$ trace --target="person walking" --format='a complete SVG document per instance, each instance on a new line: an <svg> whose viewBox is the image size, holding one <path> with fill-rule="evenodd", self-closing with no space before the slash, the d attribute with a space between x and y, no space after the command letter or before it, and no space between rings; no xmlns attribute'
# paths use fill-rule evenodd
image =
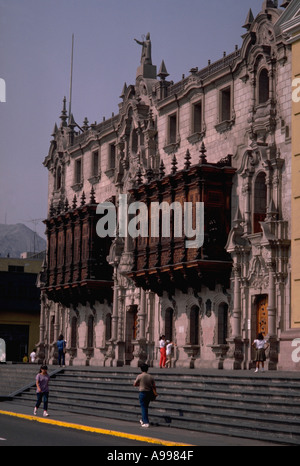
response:
<svg viewBox="0 0 300 466"><path fill-rule="evenodd" d="M140 421L142 428L148 428L150 424L149 423L148 410L151 399L153 399L153 390L156 395L156 387L154 378L148 373L149 366L147 364L143 364L141 367L142 374L138 375L134 383L134 387L139 387L139 398L141 409L142 414L142 418Z"/></svg>
<svg viewBox="0 0 300 466"><path fill-rule="evenodd" d="M46 365L42 365L39 374L38 373L36 377L37 395L37 401L34 410L34 415L36 415L39 407L43 399L43 406L44 410L43 414L44 418L49 416L48 411L49 388L49 383L50 377L48 374L48 368Z"/></svg>
<svg viewBox="0 0 300 466"><path fill-rule="evenodd" d="M266 360L266 356L265 351L269 346L268 342L265 339L262 333L259 333L257 337L258 338L253 341L252 345L255 349L255 356L256 368L255 372L259 372L260 363L262 367L261 371L264 372L264 363Z"/></svg>
<svg viewBox="0 0 300 466"><path fill-rule="evenodd" d="M58 363L62 368L62 365L65 366L65 356L66 342L64 339L63 335L60 335L58 338L57 344L58 352Z"/></svg>
<svg viewBox="0 0 300 466"><path fill-rule="evenodd" d="M162 335L160 338L159 344L160 350L160 364L159 362L160 368L164 368L166 364L166 339L165 335Z"/></svg>

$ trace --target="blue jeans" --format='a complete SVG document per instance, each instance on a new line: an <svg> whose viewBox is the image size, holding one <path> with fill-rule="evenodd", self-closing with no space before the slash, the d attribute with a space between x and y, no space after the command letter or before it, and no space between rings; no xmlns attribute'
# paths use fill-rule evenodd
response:
<svg viewBox="0 0 300 466"><path fill-rule="evenodd" d="M61 365L65 365L65 354L63 349L59 349L58 352L58 364Z"/></svg>
<svg viewBox="0 0 300 466"><path fill-rule="evenodd" d="M44 411L47 411L48 407L48 404L49 392L37 392L37 401L35 406L38 410L43 398L44 406Z"/></svg>
<svg viewBox="0 0 300 466"><path fill-rule="evenodd" d="M149 424L148 413L148 409L150 402L150 392L144 392L144 391L139 393L139 399L141 408L142 416L142 420L144 424Z"/></svg>

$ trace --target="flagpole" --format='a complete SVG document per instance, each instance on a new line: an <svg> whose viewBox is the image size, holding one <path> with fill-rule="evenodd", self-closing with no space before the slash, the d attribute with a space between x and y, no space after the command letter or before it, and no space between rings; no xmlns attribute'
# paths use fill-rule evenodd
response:
<svg viewBox="0 0 300 466"><path fill-rule="evenodd" d="M71 61L71 65L70 82L70 88L69 105L69 121L71 116L71 112L72 94L72 90L73 72L73 61L74 43L74 34L72 34L72 44Z"/></svg>

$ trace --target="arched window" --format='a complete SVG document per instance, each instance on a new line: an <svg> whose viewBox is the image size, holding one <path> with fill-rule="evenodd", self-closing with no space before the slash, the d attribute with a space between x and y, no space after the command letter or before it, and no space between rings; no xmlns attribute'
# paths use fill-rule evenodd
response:
<svg viewBox="0 0 300 466"><path fill-rule="evenodd" d="M265 68L263 68L260 73L259 76L259 85L258 96L259 102L257 103L261 104L266 103L269 99L269 79L268 70Z"/></svg>
<svg viewBox="0 0 300 466"><path fill-rule="evenodd" d="M190 313L190 344L198 346L199 344L199 307L197 306L193 306Z"/></svg>
<svg viewBox="0 0 300 466"><path fill-rule="evenodd" d="M261 232L261 227L259 222L264 221L266 217L267 203L267 196L266 177L265 173L261 172L256 178L254 188L254 200L253 223L253 233L257 233Z"/></svg>

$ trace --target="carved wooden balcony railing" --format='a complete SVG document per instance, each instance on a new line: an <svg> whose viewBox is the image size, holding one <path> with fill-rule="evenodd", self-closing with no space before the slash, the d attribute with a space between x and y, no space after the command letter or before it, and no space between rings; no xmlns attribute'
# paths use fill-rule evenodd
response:
<svg viewBox="0 0 300 466"><path fill-rule="evenodd" d="M232 265L230 254L226 252L225 247L231 226L231 201L232 179L236 170L231 167L231 156L215 164L207 163L204 149L199 165L192 166L185 164L186 169L180 171L172 170L173 174L154 179L131 190L131 194L134 200L145 203L148 208L148 237L136 237L134 255L135 261L133 270L128 275L135 281L136 285L155 292L161 296L164 290L173 296L176 288L186 292L190 287L196 292L201 290L203 284L213 289L218 282L228 288ZM158 237L151 237L151 202L165 202L169 203L178 202L183 206L185 202L204 202L204 242L202 246L197 248L186 248L184 232L182 236L178 238L174 236L174 215L171 215L170 237L162 237L161 229Z"/></svg>
<svg viewBox="0 0 300 466"><path fill-rule="evenodd" d="M45 282L42 288L47 294L50 299L56 302L60 302L65 305L90 302L91 306L96 300L100 302L112 300L112 268L106 261L111 243L111 239L98 237L96 231L96 203L85 204L83 201L81 207L65 208L59 212L52 213L49 219L45 220L47 228L46 232L48 240L47 261L47 267L43 277Z"/></svg>

